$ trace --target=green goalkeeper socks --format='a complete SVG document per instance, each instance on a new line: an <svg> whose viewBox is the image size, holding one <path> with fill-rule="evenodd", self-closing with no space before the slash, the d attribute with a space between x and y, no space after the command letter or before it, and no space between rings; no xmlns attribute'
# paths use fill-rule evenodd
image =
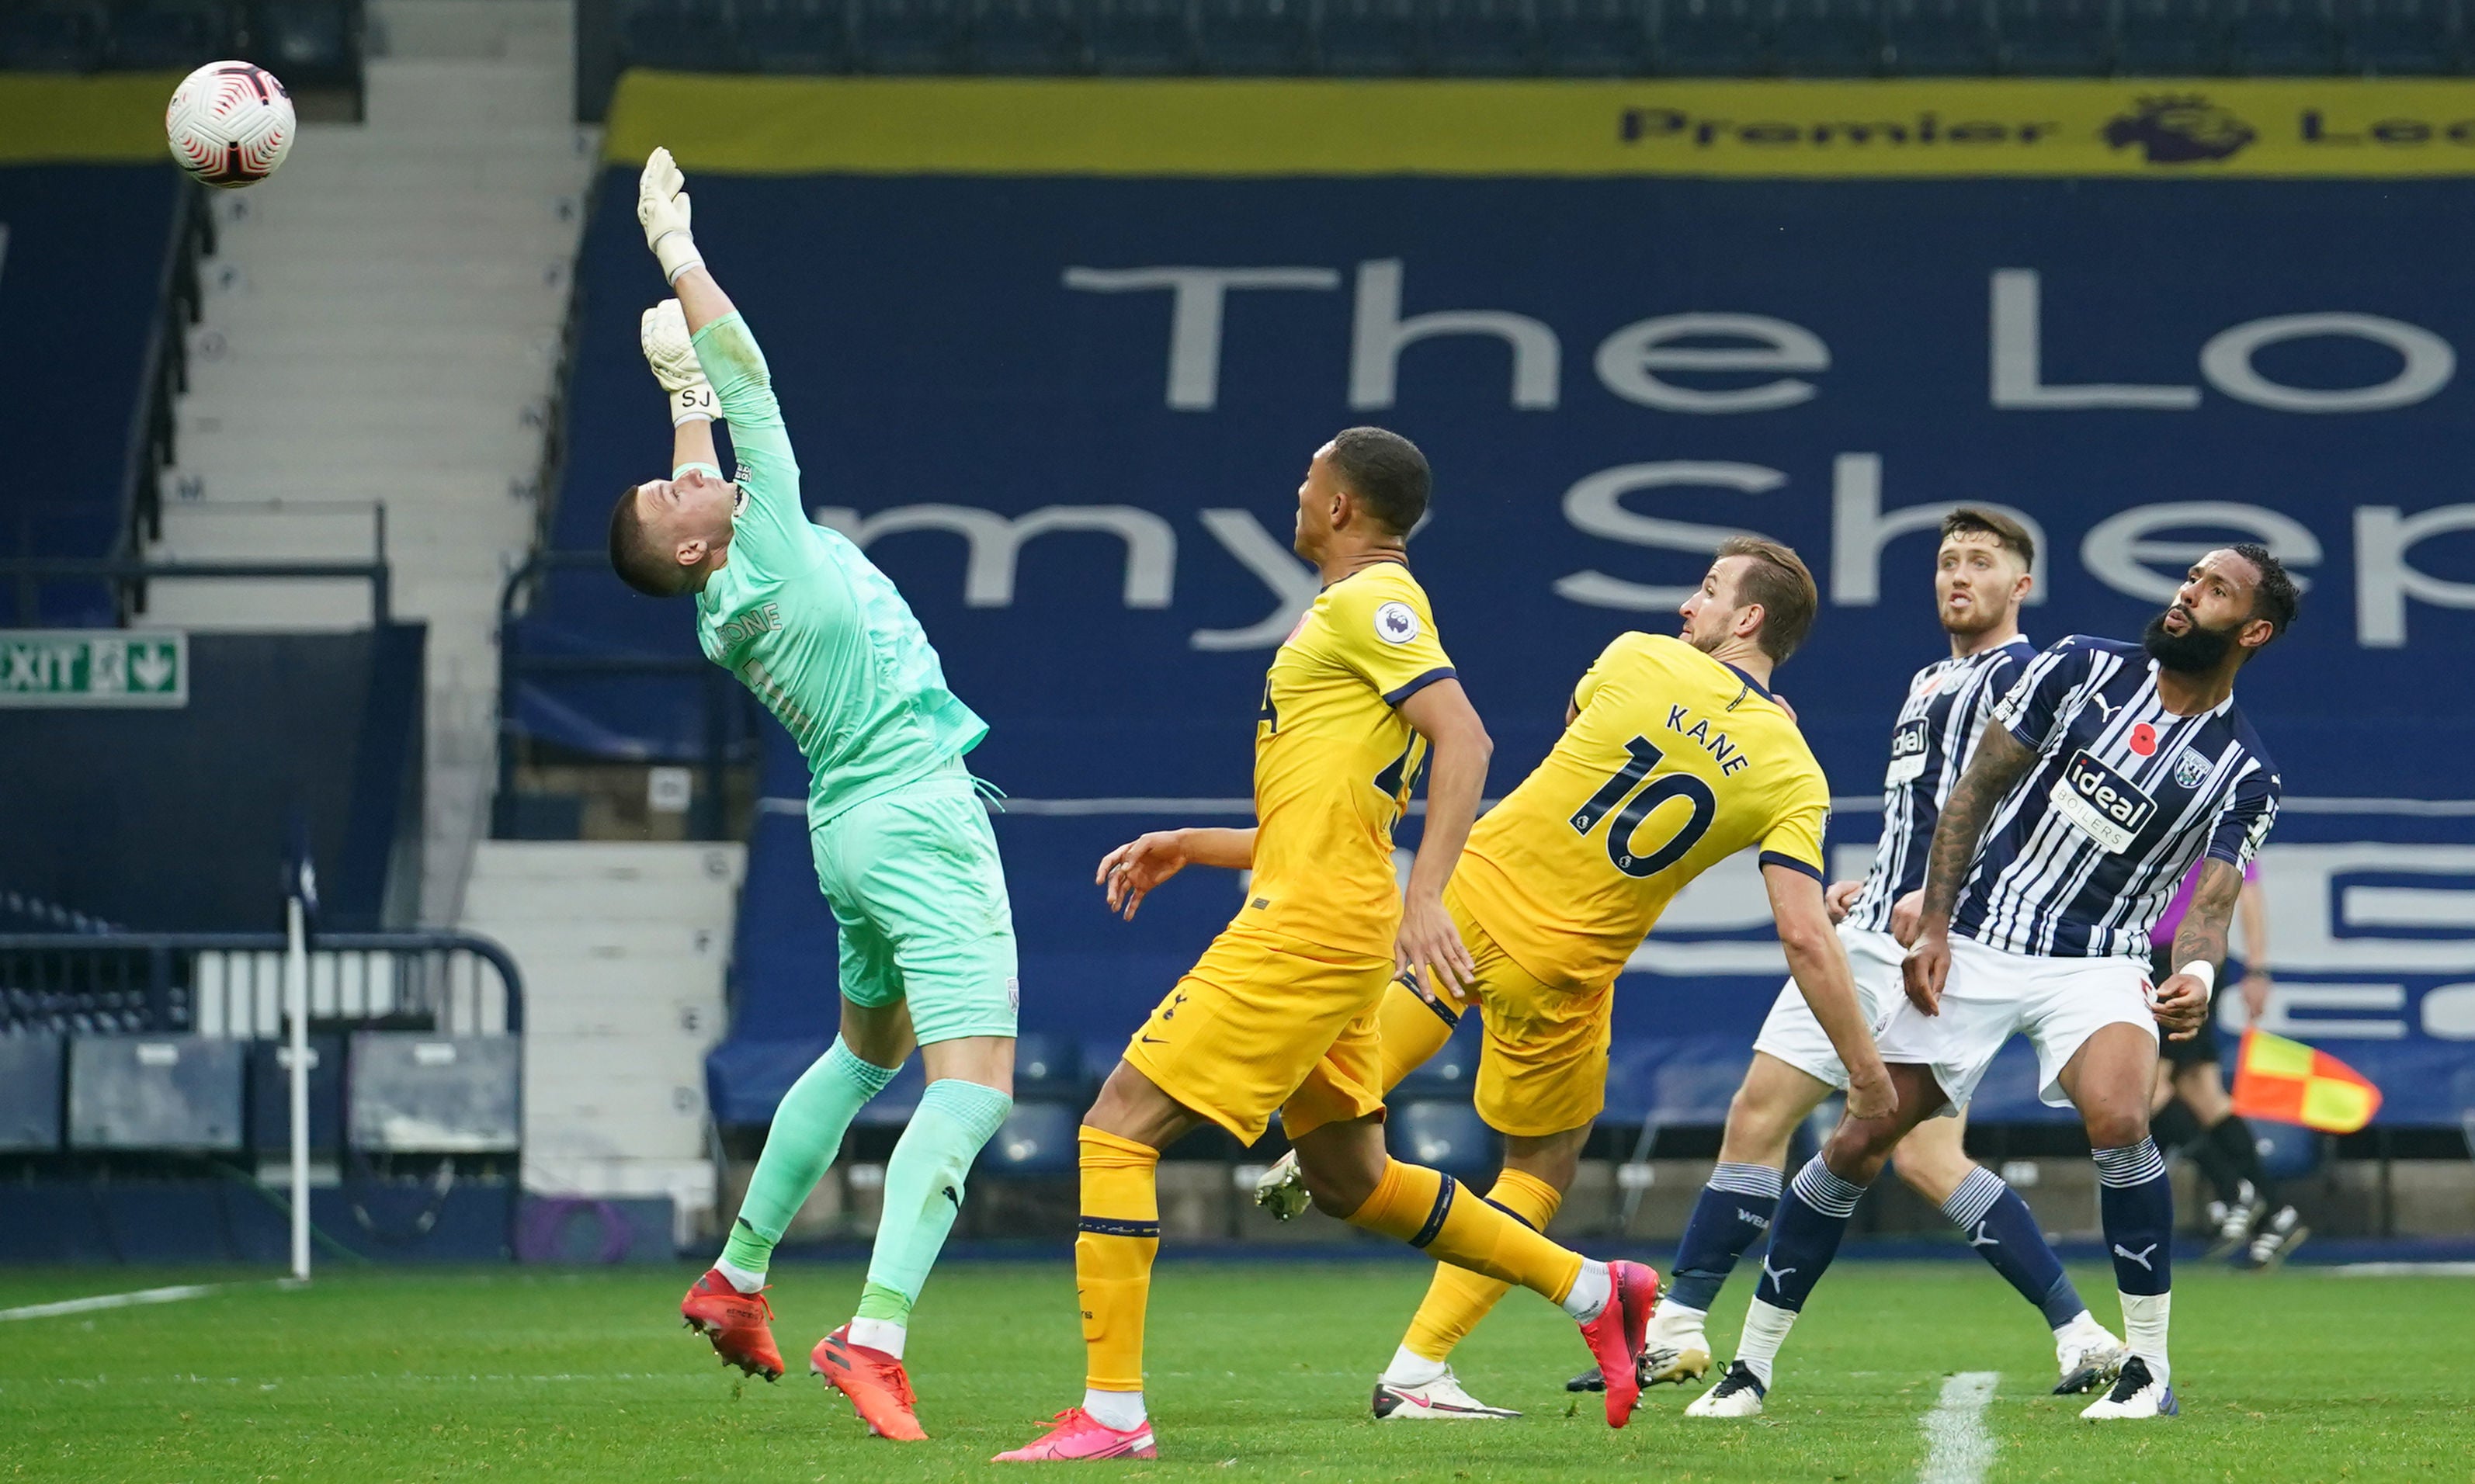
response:
<svg viewBox="0 0 2475 1484"><path fill-rule="evenodd" d="M759 1277L767 1271L772 1250L839 1151L845 1131L857 1111L891 1081L896 1069L877 1066L859 1058L838 1037L824 1056L804 1072L780 1103L723 1254L723 1264Z"/></svg>
<svg viewBox="0 0 2475 1484"><path fill-rule="evenodd" d="M967 1176L981 1148L992 1137L1012 1108L1012 1100L992 1087L947 1078L930 1084L894 1150L886 1169L883 1209L858 1319L902 1327L959 1213ZM855 1324L853 1338L869 1343Z"/></svg>

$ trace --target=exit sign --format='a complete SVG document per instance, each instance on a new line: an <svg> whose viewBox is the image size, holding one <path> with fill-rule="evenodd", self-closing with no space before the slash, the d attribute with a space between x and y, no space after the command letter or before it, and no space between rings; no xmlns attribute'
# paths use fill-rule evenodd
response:
<svg viewBox="0 0 2475 1484"><path fill-rule="evenodd" d="M184 707L188 699L187 634L175 631L70 630L0 630L0 707L39 708L98 707Z"/></svg>

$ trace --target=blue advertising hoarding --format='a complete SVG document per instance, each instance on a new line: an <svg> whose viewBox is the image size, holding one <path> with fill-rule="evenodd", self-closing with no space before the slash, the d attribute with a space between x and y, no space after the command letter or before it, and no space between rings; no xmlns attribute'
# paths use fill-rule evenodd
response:
<svg viewBox="0 0 2475 1484"><path fill-rule="evenodd" d="M910 596L960 693L993 724L973 766L1019 798L1005 838L1025 940L1025 1025L1101 1037L1129 1028L1236 901L1236 888L1181 881L1132 928L1111 925L1084 885L1098 848L1154 823L1242 815L1261 672L1314 587L1287 547L1297 481L1313 448L1343 425L1377 422L1418 440L1436 468L1434 513L1410 548L1447 648L1498 742L1493 792L1505 791L1552 743L1571 684L1613 633L1664 628L1726 533L1757 530L1804 553L1826 602L1812 641L1777 676L1843 802L1833 846L1861 864L1892 718L1907 675L1941 652L1928 582L1933 523L1954 501L1995 501L2027 516L2043 538L2032 638L2136 634L2200 549L2264 540L2308 583L2301 621L2244 674L2240 696L2282 766L2291 807L2269 854L2282 1027L2391 1077L2387 1118L2438 1122L2475 1101L2475 817L2463 762L2475 742L2475 495L2465 477L2475 394L2458 354L2475 340L2472 186L2454 179L1709 178L1707 174L1142 173L865 169L705 172L683 141L701 248L765 344L801 458L810 513L859 540ZM634 351L635 314L662 291L632 217L632 165L607 170L580 265L586 298L560 545L596 547L613 495L665 467L668 421ZM1780 976L1750 869L1690 892L1638 959L1618 1033L1747 1041ZM557 577L527 624L537 646L688 654L690 619L589 571ZM571 744L686 757L701 741L696 717L625 693L527 691L519 720ZM796 800L798 760L778 738L766 792Z"/></svg>

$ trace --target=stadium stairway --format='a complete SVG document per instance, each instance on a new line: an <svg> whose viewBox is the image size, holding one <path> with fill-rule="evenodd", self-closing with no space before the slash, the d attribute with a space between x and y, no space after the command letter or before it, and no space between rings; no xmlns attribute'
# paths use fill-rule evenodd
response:
<svg viewBox="0 0 2475 1484"><path fill-rule="evenodd" d="M495 740L496 609L502 579L532 538L544 437L581 213L598 145L572 118L571 7L562 0L372 0L365 123L307 123L282 170L265 184L215 198L223 233L192 343L190 390L180 405L179 465L165 473L161 558L366 561L373 551L373 507L382 504L396 616L429 624L422 920L456 921L475 844L485 829ZM359 626L370 614L365 585L271 581L156 584L147 621L197 628L284 630Z"/></svg>
<svg viewBox="0 0 2475 1484"><path fill-rule="evenodd" d="M500 941L514 954L526 979L523 1184L531 1193L590 1198L670 1197L682 1242L699 1229L717 1198L706 1114L704 1060L725 1025L724 986L746 851L738 844L492 841L482 843L474 860L466 925Z"/></svg>

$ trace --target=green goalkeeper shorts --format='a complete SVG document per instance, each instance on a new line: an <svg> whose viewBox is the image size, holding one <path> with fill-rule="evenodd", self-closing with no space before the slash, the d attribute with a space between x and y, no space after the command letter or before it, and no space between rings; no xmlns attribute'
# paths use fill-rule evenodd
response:
<svg viewBox="0 0 2475 1484"><path fill-rule="evenodd" d="M907 1002L915 1034L921 1045L974 1035L1015 1036L1018 1003L1017 954L1001 862L988 814L967 770L958 759L938 772L858 803L810 831L819 882L838 922L840 994L856 1005L873 1008Z"/></svg>

